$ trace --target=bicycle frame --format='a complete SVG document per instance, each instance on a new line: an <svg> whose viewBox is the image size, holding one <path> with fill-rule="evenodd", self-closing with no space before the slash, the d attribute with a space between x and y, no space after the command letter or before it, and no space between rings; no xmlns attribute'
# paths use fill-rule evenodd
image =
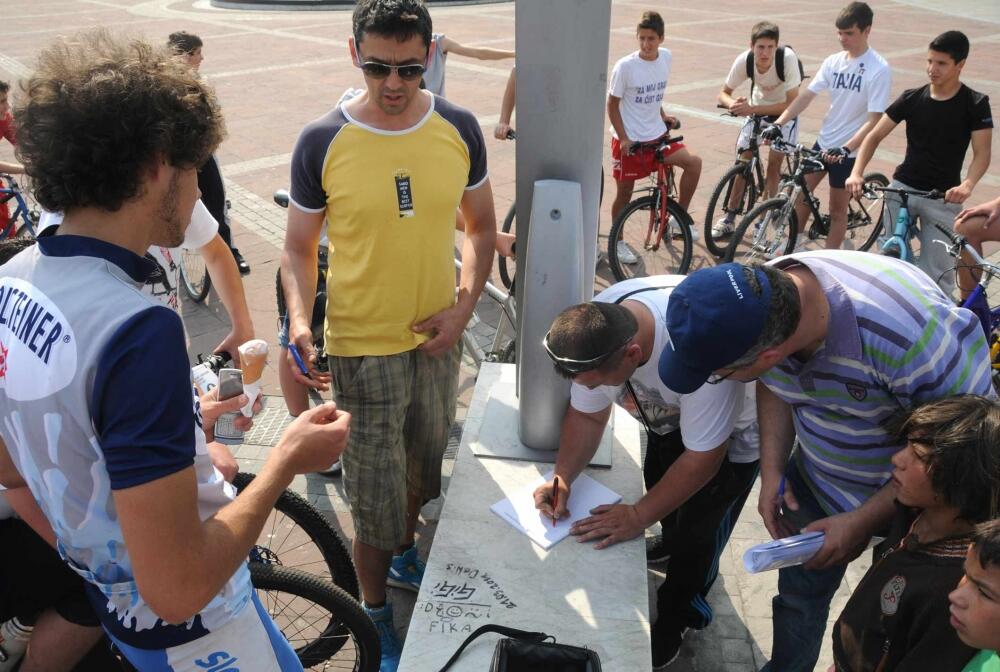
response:
<svg viewBox="0 0 1000 672"><path fill-rule="evenodd" d="M666 226L659 226L659 222L669 222L669 215L667 205L669 200L676 197L676 185L674 175L674 166L668 163L663 155L664 149L682 140L682 137L670 138L659 141L655 147L648 145L644 148L655 151L657 167L655 181L644 191L656 196L655 207L650 209L649 220L644 241L644 249L658 251L664 237Z"/></svg>
<svg viewBox="0 0 1000 672"><path fill-rule="evenodd" d="M880 247L882 254L897 257L904 261L913 262L913 253L909 241L913 234L913 224L908 211L908 193L901 194L902 201L895 221L892 235L884 241ZM888 208L886 203L883 207Z"/></svg>
<svg viewBox="0 0 1000 672"><path fill-rule="evenodd" d="M23 222L22 226L27 228L32 237L37 237L32 222L31 211L19 186L12 176L3 175L2 179L7 182L7 186L0 188L0 204L5 204L14 199L17 205L8 222L4 223L0 235L0 239L10 237L12 227L17 231L17 221L20 216Z"/></svg>
<svg viewBox="0 0 1000 672"><path fill-rule="evenodd" d="M465 349L473 359L478 370L483 361L500 361L500 356L503 351L503 336L508 328L512 335L516 334L516 312L513 293L507 294L487 280L483 291L486 296L497 304L500 311L499 320L488 353L480 346L472 331L482 320L475 309L462 334L462 339ZM456 269L461 270L463 265L459 259L454 260ZM506 329L504 325L505 319L507 324Z"/></svg>

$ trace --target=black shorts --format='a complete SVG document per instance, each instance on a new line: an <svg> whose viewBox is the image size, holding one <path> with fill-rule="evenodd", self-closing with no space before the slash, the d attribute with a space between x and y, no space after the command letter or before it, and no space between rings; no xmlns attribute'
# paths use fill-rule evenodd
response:
<svg viewBox="0 0 1000 672"><path fill-rule="evenodd" d="M58 553L21 520L13 518L0 520L0 548L5 549L0 555L0 623L14 616L32 621L42 612L51 607L66 620L79 626L96 627L100 624L84 592L84 581L63 562Z"/></svg>
<svg viewBox="0 0 1000 672"><path fill-rule="evenodd" d="M845 188L846 182L852 172L855 161L855 157L846 157L839 163L834 163L824 162L826 166L829 180L829 187L841 189ZM821 151L819 144L815 143L812 149L816 151Z"/></svg>

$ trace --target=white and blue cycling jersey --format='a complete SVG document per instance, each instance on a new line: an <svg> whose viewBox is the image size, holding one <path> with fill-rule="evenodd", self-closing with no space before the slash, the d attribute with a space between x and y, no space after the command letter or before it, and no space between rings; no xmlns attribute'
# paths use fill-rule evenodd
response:
<svg viewBox="0 0 1000 672"><path fill-rule="evenodd" d="M111 492L145 484L191 467L196 471L199 517L205 520L231 501L236 493L210 462L196 407L193 413L190 371L180 317L141 291L151 262L122 248L95 239L69 235L48 235L4 265L0 285L0 434L13 461L53 526L62 558L87 581L88 594L106 631L124 648L148 652L188 651L194 665L174 667L167 656L156 666L137 665L142 670L200 669L195 662L223 652L240 663L221 667L226 657L205 668L216 671L302 669L264 661L247 640L239 651L214 644L227 631L226 641L237 642L232 625L256 622L273 661L291 651L286 641L276 654L267 628L274 625L253 601L249 572L244 563L201 612L183 624L164 623L139 595Z"/></svg>

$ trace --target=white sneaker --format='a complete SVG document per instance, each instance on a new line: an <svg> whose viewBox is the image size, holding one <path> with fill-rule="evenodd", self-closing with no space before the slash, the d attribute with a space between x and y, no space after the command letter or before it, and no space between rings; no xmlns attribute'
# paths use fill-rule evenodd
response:
<svg viewBox="0 0 1000 672"><path fill-rule="evenodd" d="M619 240L616 249L619 262L629 265L632 265L638 263L638 258L623 240Z"/></svg>
<svg viewBox="0 0 1000 672"><path fill-rule="evenodd" d="M683 233L681 229L682 224L679 223L674 216L670 216L669 222L671 234L674 239L683 237ZM697 241L700 237L700 233L692 227L690 230L692 241Z"/></svg>
<svg viewBox="0 0 1000 672"><path fill-rule="evenodd" d="M734 220L724 217L716 221L711 230L713 239L719 239L731 235L735 229L735 224Z"/></svg>

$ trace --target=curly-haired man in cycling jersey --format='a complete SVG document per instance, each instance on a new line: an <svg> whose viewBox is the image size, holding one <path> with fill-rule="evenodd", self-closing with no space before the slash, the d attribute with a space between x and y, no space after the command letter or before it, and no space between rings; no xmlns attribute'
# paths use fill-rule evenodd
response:
<svg viewBox="0 0 1000 672"><path fill-rule="evenodd" d="M87 593L105 631L138 670L221 669L223 662L246 671L302 670L300 662L260 603L250 583L246 558L277 498L295 476L331 462L344 448L351 416L325 404L302 416L283 435L255 480L238 498L210 463L200 410L195 404L180 317L139 290L151 269L142 256L151 245L176 246L183 239L197 195L197 170L225 133L214 95L186 66L171 60L167 52L96 29L57 42L42 51L17 108L19 150L41 206L66 213L61 227L4 265L0 295L0 486L29 488L52 525L63 559L85 580Z"/></svg>

